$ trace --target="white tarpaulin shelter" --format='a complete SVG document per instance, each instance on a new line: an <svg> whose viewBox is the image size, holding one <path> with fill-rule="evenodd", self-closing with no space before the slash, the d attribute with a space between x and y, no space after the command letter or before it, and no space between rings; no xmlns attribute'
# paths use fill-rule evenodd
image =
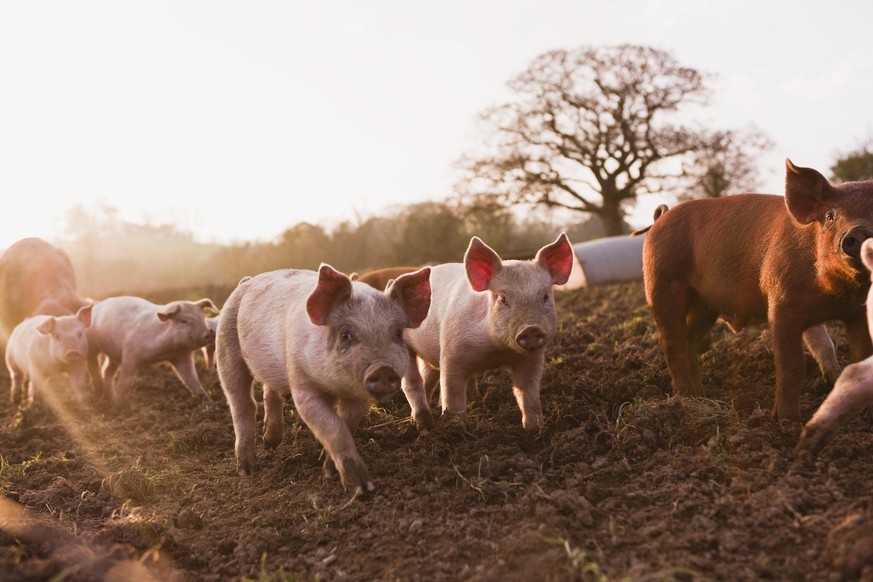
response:
<svg viewBox="0 0 873 582"><path fill-rule="evenodd" d="M570 279L562 288L569 289L610 283L642 280L642 250L645 234L632 238L626 235L606 237L572 245L576 259ZM578 262L578 273L576 262Z"/></svg>

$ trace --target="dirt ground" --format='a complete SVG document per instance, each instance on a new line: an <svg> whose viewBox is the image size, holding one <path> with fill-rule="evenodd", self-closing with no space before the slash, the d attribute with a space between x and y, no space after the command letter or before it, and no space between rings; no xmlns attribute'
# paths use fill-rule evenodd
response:
<svg viewBox="0 0 873 582"><path fill-rule="evenodd" d="M288 405L286 439L276 451L266 453L259 444L259 473L242 479L235 470L233 425L214 371L201 373L213 402L197 404L167 368L157 366L140 373L131 411L118 413L41 405L19 410L0 397L0 580L381 580L441 581L568 580L873 580L873 465L870 415L856 417L823 452L812 469L791 470L799 426L778 424L769 418L775 378L766 332L758 328L734 334L719 326L702 361L710 399L670 398L669 377L639 282L565 292L558 296L560 332L548 353L542 395L546 426L538 435L523 432L506 371L486 373L480 381L481 397L471 402L465 422L441 422L429 435L418 435L401 394L371 410L356 438L379 490L367 499L353 499L337 481L323 479L318 443ZM825 395L809 356L801 412L807 419ZM832 326L842 364L849 361L841 328ZM8 376L0 374L0 396L8 389Z"/></svg>

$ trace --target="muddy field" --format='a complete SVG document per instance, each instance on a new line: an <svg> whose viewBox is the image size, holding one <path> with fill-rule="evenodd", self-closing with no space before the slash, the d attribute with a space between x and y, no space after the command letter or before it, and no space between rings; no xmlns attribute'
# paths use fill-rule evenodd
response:
<svg viewBox="0 0 873 582"><path fill-rule="evenodd" d="M432 433L419 437L402 394L372 409L358 435L359 448L379 488L370 498L354 499L336 482L322 478L319 444L288 405L286 440L272 453L259 448L260 472L245 479L236 474L230 416L214 371L201 374L214 402L195 404L167 367L155 367L140 373L132 409L122 413L45 405L19 410L0 397L0 580L403 580L424 581L585 580L873 580L873 460L870 416L857 417L825 450L813 468L791 469L799 427L770 421L775 373L766 334L759 329L733 334L719 326L713 333L713 349L702 357L710 399L678 399L669 397L669 377L657 343L657 332L643 301L642 284L624 284L562 293L558 298L560 337L549 349L542 398L547 423L540 434L524 434L506 371L487 373L480 381L481 397L471 402L465 422L441 422ZM810 357L801 413L807 419L824 396ZM842 363L849 361L840 327L833 327ZM8 393L9 379L0 374L0 395Z"/></svg>

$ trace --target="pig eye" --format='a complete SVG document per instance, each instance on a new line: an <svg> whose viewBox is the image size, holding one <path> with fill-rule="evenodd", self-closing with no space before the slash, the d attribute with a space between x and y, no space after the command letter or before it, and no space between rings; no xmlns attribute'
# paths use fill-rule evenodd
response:
<svg viewBox="0 0 873 582"><path fill-rule="evenodd" d="M398 341L403 341L403 330L402 328L398 328L395 332L395 339Z"/></svg>
<svg viewBox="0 0 873 582"><path fill-rule="evenodd" d="M498 295L498 302L503 305L509 305L508 300L505 295Z"/></svg>
<svg viewBox="0 0 873 582"><path fill-rule="evenodd" d="M547 293L543 295L543 301L544 303L548 302L549 298L549 294Z"/></svg>
<svg viewBox="0 0 873 582"><path fill-rule="evenodd" d="M826 222L831 222L835 221L836 217L836 214L834 210L829 210L826 214L825 219L826 217Z"/></svg>
<svg viewBox="0 0 873 582"><path fill-rule="evenodd" d="M349 343L352 341L352 335L350 331L345 330L340 333L340 339L342 342Z"/></svg>

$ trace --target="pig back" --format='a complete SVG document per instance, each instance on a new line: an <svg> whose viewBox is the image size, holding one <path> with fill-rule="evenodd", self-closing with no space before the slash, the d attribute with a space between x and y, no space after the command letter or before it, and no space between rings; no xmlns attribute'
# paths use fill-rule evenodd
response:
<svg viewBox="0 0 873 582"><path fill-rule="evenodd" d="M76 277L70 260L65 252L38 238L27 238L19 241L8 248L0 258L0 334L4 344L16 325L27 317L37 314L60 315L71 314L88 302L76 292Z"/></svg>

